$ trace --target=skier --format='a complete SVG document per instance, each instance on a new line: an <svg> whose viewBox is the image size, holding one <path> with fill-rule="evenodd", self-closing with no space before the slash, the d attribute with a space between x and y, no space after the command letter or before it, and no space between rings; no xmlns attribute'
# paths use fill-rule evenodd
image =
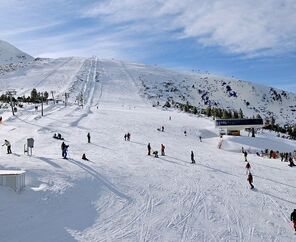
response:
<svg viewBox="0 0 296 242"><path fill-rule="evenodd" d="M148 151L148 155L151 155L151 146L149 142L147 146Z"/></svg>
<svg viewBox="0 0 296 242"><path fill-rule="evenodd" d="M127 134L124 135L124 139L126 142L127 138Z"/></svg>
<svg viewBox="0 0 296 242"><path fill-rule="evenodd" d="M88 143L90 143L90 141L91 137L89 131L87 135Z"/></svg>
<svg viewBox="0 0 296 242"><path fill-rule="evenodd" d="M67 150L69 146L70 145L67 145L63 142L62 141L61 147L62 153L62 157L65 159L67 159Z"/></svg>
<svg viewBox="0 0 296 242"><path fill-rule="evenodd" d="M171 116L169 116L169 120L171 120Z"/></svg>
<svg viewBox="0 0 296 242"><path fill-rule="evenodd" d="M88 161L90 159L86 158L86 157L85 153L83 153L82 158L84 160Z"/></svg>
<svg viewBox="0 0 296 242"><path fill-rule="evenodd" d="M289 157L289 166L291 167L295 166L294 161L293 163L293 158L291 157Z"/></svg>
<svg viewBox="0 0 296 242"><path fill-rule="evenodd" d="M200 135L199 138L200 142L202 142L202 137Z"/></svg>
<svg viewBox="0 0 296 242"><path fill-rule="evenodd" d="M162 143L161 145L161 155L164 156L165 156L165 147Z"/></svg>
<svg viewBox="0 0 296 242"><path fill-rule="evenodd" d="M162 126L161 129L162 132L164 132L164 126Z"/></svg>
<svg viewBox="0 0 296 242"><path fill-rule="evenodd" d="M127 136L127 140L130 141L130 137L131 135L128 131Z"/></svg>
<svg viewBox="0 0 296 242"><path fill-rule="evenodd" d="M253 177L251 173L252 172L249 172L248 177L247 179L250 185L251 189L254 189L254 187L252 183L253 183Z"/></svg>
<svg viewBox="0 0 296 242"><path fill-rule="evenodd" d="M247 162L247 155L248 155L247 151L244 151L244 154L245 162Z"/></svg>
<svg viewBox="0 0 296 242"><path fill-rule="evenodd" d="M269 158L271 159L272 158L273 150L270 150Z"/></svg>
<svg viewBox="0 0 296 242"><path fill-rule="evenodd" d="M191 163L194 164L195 164L194 154L192 150L191 152Z"/></svg>
<svg viewBox="0 0 296 242"><path fill-rule="evenodd" d="M245 169L246 167L246 174L250 173L251 166L249 162L247 163Z"/></svg>
<svg viewBox="0 0 296 242"><path fill-rule="evenodd" d="M296 209L294 209L294 210L291 214L290 218L293 223L294 229L296 234Z"/></svg>
<svg viewBox="0 0 296 242"><path fill-rule="evenodd" d="M11 143L9 141L5 139L5 141L3 145L2 146L6 145L7 147L7 154L11 154L12 153L11 150Z"/></svg>
<svg viewBox="0 0 296 242"><path fill-rule="evenodd" d="M187 132L185 131L184 130L184 135L187 136Z"/></svg>

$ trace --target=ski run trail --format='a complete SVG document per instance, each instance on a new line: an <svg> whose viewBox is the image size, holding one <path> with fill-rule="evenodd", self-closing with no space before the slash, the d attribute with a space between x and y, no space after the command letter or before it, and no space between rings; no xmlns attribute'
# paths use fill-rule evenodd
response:
<svg viewBox="0 0 296 242"><path fill-rule="evenodd" d="M52 60L26 71L0 79L1 91L5 88L15 88L20 93L28 95L34 87L41 90L56 90L56 95L62 97L63 92L70 91L69 105L48 103L44 107L44 116L40 117L40 111L35 111L34 105L27 105L13 117L8 110L1 112L4 120L0 127L1 142L7 139L12 143L12 155L7 155L4 146L0 151L0 169L26 169L26 188L18 194L6 187L0 187L0 241L6 242L15 241L37 242L70 241L163 241L167 242L206 241L296 241L289 217L296 204L296 192L295 169L288 167L286 163L249 154L254 180L255 190L250 190L246 178L245 162L240 150L247 143L252 148L271 143L288 149L295 148L295 142L278 138L273 134L268 132L259 134L255 140L244 133L242 137L225 137L221 149L216 148L220 140L212 120L172 110L164 110L154 107L139 94L136 72L120 61L102 60L94 57L89 59L73 58ZM61 157L61 141L52 138L54 133L61 133L69 147L67 160ZM160 150L160 145L164 143L166 155L156 158L147 155L147 145L150 141L153 150ZM23 154L24 145L28 137L34 137L35 145L32 157ZM84 100L84 108L75 105L76 96L82 93ZM190 150L194 150L196 165L190 164ZM126 132L131 132L131 141L124 141L123 137ZM84 152L90 161L85 161L80 158ZM91 133L91 143L87 143L87 132ZM156 131L160 126L165 126L165 132ZM204 138L201 143L198 138L200 134Z"/></svg>

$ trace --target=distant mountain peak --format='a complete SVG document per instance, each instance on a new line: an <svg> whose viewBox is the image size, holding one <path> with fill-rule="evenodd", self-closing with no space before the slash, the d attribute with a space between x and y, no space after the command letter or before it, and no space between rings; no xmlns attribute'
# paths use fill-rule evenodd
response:
<svg viewBox="0 0 296 242"><path fill-rule="evenodd" d="M6 41L0 40L0 64L20 63L30 62L31 61L35 58L22 51L17 48Z"/></svg>

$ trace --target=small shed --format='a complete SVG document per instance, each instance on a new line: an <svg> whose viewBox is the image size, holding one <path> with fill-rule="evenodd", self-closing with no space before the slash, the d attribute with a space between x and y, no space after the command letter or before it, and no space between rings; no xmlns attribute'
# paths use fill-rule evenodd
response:
<svg viewBox="0 0 296 242"><path fill-rule="evenodd" d="M25 175L26 171L22 170L0 170L0 185L9 187L16 191L16 192L20 192L25 186Z"/></svg>

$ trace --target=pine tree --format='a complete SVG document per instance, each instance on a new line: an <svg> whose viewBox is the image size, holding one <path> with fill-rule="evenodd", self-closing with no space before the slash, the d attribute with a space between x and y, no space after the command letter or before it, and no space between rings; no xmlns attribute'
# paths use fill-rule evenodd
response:
<svg viewBox="0 0 296 242"><path fill-rule="evenodd" d="M193 110L193 114L197 114L198 112L196 107L194 107Z"/></svg>
<svg viewBox="0 0 296 242"><path fill-rule="evenodd" d="M32 102L36 102L38 99L38 94L36 89L34 88L31 92L31 100Z"/></svg>
<svg viewBox="0 0 296 242"><path fill-rule="evenodd" d="M212 114L212 111L210 106L209 107L208 106L206 110L206 114L209 118Z"/></svg>

